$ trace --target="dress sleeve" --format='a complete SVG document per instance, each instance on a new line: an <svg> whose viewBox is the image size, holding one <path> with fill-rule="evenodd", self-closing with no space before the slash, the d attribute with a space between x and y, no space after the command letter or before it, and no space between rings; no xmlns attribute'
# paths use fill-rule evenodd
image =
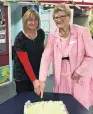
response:
<svg viewBox="0 0 93 114"><path fill-rule="evenodd" d="M17 52L15 51L20 51L25 52L26 50L24 44L25 46L24 41L22 41L22 38L19 38L23 36L17 36L14 43L14 51Z"/></svg>
<svg viewBox="0 0 93 114"><path fill-rule="evenodd" d="M30 79L32 81L36 80L36 77L33 71L33 69L29 61L28 55L27 52L25 52L17 51L17 55L21 62L24 67L24 68Z"/></svg>

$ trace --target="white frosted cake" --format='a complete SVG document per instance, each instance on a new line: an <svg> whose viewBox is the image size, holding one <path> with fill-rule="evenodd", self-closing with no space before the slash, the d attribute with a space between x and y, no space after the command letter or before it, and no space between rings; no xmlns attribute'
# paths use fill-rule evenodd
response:
<svg viewBox="0 0 93 114"><path fill-rule="evenodd" d="M66 111L66 107L62 101L44 101L32 103L29 101L28 100L25 104L24 109L24 114L68 114L67 109Z"/></svg>

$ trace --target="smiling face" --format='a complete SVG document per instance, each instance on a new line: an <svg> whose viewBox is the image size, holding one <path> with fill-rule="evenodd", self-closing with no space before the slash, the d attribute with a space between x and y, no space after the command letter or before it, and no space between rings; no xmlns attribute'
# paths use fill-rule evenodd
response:
<svg viewBox="0 0 93 114"><path fill-rule="evenodd" d="M63 11L59 11L54 14L54 18L53 18L57 27L60 28L64 28L65 26L69 26L70 21L70 17Z"/></svg>
<svg viewBox="0 0 93 114"><path fill-rule="evenodd" d="M70 7L66 4L60 4L56 5L53 11L53 18L57 27L60 28L64 28L68 27L70 23L71 13Z"/></svg>
<svg viewBox="0 0 93 114"><path fill-rule="evenodd" d="M40 20L38 12L34 11L36 10L28 9L30 10L27 10L23 17L23 28L26 33L29 29L30 32L30 30L34 30L39 29L40 25Z"/></svg>
<svg viewBox="0 0 93 114"><path fill-rule="evenodd" d="M27 29L29 30L33 30L37 29L37 28L39 24L38 19L35 18L35 16L32 16L28 19L27 24Z"/></svg>

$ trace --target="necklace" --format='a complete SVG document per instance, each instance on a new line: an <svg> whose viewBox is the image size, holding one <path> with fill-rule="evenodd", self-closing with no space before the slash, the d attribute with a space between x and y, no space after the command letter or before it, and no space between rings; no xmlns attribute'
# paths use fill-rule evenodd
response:
<svg viewBox="0 0 93 114"><path fill-rule="evenodd" d="M68 37L69 33L68 32L66 33L60 33L60 37L64 39L66 39Z"/></svg>
<svg viewBox="0 0 93 114"><path fill-rule="evenodd" d="M37 36L37 30L34 35L30 34L28 34L28 38L29 38L34 41Z"/></svg>
<svg viewBox="0 0 93 114"><path fill-rule="evenodd" d="M68 29L64 30L60 30L59 33L60 37L64 39L66 39L68 37L70 30Z"/></svg>
<svg viewBox="0 0 93 114"><path fill-rule="evenodd" d="M34 35L32 34L24 33L26 36L28 38L33 41L34 41L37 36L37 30Z"/></svg>

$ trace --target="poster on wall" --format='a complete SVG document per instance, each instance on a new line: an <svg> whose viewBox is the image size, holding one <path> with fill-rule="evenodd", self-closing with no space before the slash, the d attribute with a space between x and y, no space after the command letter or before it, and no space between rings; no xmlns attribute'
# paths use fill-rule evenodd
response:
<svg viewBox="0 0 93 114"><path fill-rule="evenodd" d="M4 66L0 67L0 84L7 82L10 80L10 74L9 65Z"/></svg>
<svg viewBox="0 0 93 114"><path fill-rule="evenodd" d="M5 31L0 31L0 45L2 43L6 43L6 36Z"/></svg>
<svg viewBox="0 0 93 114"><path fill-rule="evenodd" d="M6 38L5 35L6 37L5 33L6 35L6 30L5 17L5 10L3 6L0 6L0 45L2 43L6 43Z"/></svg>
<svg viewBox="0 0 93 114"><path fill-rule="evenodd" d="M9 58L8 43L8 12L7 7L6 7L2 4L0 4L0 85L3 84L4 84L9 81L10 81L10 73Z"/></svg>

